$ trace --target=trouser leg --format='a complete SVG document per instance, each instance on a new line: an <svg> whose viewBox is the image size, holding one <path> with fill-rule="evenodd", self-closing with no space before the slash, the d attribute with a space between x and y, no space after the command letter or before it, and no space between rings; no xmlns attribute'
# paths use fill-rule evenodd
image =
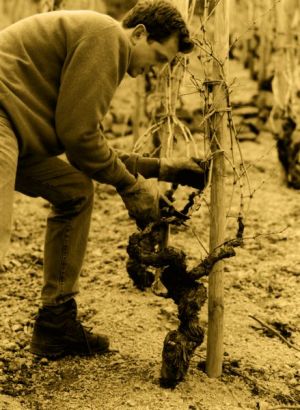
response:
<svg viewBox="0 0 300 410"><path fill-rule="evenodd" d="M42 290L42 302L44 306L55 306L63 303L74 297L78 292L78 279L82 266L86 249L93 203L93 185L92 180L79 171L62 160L56 157L33 163L19 161L16 179L16 190L33 197L41 196L52 204L52 209L47 221L44 254L44 282Z"/></svg>
<svg viewBox="0 0 300 410"><path fill-rule="evenodd" d="M12 217L14 188L18 156L18 145L16 137L12 129L9 121L3 112L0 109L0 268L3 263L5 255L8 249L10 240Z"/></svg>

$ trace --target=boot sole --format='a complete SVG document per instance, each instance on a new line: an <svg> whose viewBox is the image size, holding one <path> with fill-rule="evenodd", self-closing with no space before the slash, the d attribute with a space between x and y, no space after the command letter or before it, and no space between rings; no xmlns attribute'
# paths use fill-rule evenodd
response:
<svg viewBox="0 0 300 410"><path fill-rule="evenodd" d="M45 357L52 360L59 359L68 355L75 356L90 356L98 354L103 354L109 352L109 347L101 349L95 350L91 352L79 350L75 348L72 349L70 346L66 347L58 346L46 346L42 347L38 344L32 343L29 350L33 354L40 357Z"/></svg>

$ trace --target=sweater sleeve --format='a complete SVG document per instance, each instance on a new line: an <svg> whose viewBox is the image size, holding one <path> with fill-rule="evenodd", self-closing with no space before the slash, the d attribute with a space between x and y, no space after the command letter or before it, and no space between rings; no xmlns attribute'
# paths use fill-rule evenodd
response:
<svg viewBox="0 0 300 410"><path fill-rule="evenodd" d="M123 187L135 182L135 178L127 169L114 150L108 145L102 129L101 122L109 107L111 100L116 89L125 74L127 69L129 49L125 39L116 27L112 26L101 33L90 35L81 39L67 55L61 77L61 82L55 117L57 134L64 146L69 160L76 167L97 181Z"/></svg>
<svg viewBox="0 0 300 410"><path fill-rule="evenodd" d="M134 175L140 174L146 178L158 178L160 169L160 159L156 158L145 157L141 155L134 153L128 153L117 151L119 157L126 166L127 169Z"/></svg>

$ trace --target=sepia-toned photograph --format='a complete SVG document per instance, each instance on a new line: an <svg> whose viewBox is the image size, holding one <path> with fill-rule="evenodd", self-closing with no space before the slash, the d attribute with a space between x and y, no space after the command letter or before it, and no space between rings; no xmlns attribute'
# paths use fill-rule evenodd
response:
<svg viewBox="0 0 300 410"><path fill-rule="evenodd" d="M0 395L0 410L300 410L300 0L0 0Z"/></svg>

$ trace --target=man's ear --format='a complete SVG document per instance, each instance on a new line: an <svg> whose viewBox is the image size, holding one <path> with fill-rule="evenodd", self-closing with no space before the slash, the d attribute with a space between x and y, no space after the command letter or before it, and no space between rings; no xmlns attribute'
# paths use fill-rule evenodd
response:
<svg viewBox="0 0 300 410"><path fill-rule="evenodd" d="M141 39L148 36L148 33L146 28L143 24L139 24L135 27L134 27L131 33L130 38L133 45L134 45Z"/></svg>

